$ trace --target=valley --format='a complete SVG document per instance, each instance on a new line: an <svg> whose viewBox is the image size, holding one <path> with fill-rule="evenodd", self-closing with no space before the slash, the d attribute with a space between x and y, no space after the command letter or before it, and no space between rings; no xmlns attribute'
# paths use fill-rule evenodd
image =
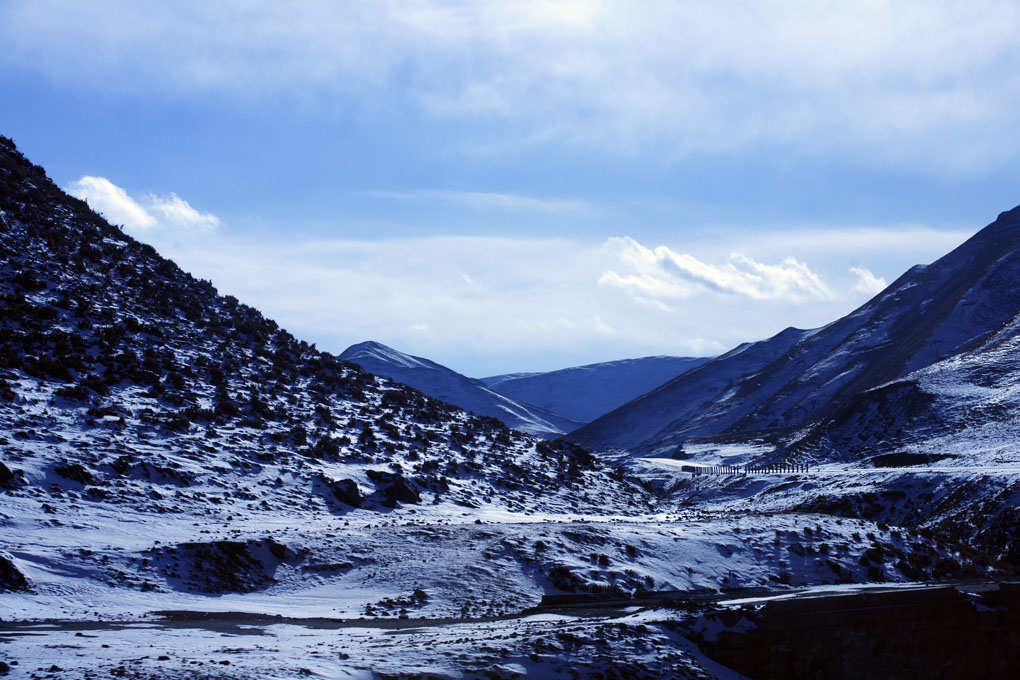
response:
<svg viewBox="0 0 1020 680"><path fill-rule="evenodd" d="M0 295L0 674L29 678L393 678L738 678L741 674L717 660L719 634L746 635L751 650L784 599L926 592L941 583L952 611L1014 615L1008 592L1020 566L1017 345L1020 328L1010 291L1019 270L1020 212L1013 209L941 261L911 271L859 310L819 330L789 330L710 359L650 357L539 374L472 379L374 342L357 345L338 357L298 339L256 310L188 274L63 192L5 138L0 139ZM919 633L900 653L923 655L927 638Z"/></svg>

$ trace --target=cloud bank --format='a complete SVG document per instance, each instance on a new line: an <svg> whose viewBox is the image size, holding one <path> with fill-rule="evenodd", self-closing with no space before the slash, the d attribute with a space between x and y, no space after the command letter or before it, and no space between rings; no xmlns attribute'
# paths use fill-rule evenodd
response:
<svg viewBox="0 0 1020 680"><path fill-rule="evenodd" d="M758 234L728 233L706 241L648 247L630 237L614 237L599 243L573 239L484 236L430 236L370 240L254 235L200 211L175 194L133 196L104 177L85 176L65 188L198 277L209 279L221 290L255 306L295 334L333 352L369 338L434 359L475 376L525 370L549 370L566 366L652 354L709 355L723 352L744 341L765 338L787 326L818 327L852 310L887 285L874 268L895 276L917 261L930 261L970 235L963 232L942 232L920 226Z"/></svg>
<svg viewBox="0 0 1020 680"><path fill-rule="evenodd" d="M528 144L559 143L618 153L653 148L665 158L746 150L823 158L834 150L859 162L907 165L928 172L953 172L1015 159L1020 155L1015 112L1020 109L1020 5L1002 0L823 2L765 0L712 3L652 0L635 4L592 0L498 1L478 3L387 0L316 1L300 3L180 0L172 3L125 3L113 0L9 0L0 5L0 64L68 86L147 97L287 102L287 106L333 104L333 110L357 109L369 116L396 109L457 126L474 143L513 153Z"/></svg>

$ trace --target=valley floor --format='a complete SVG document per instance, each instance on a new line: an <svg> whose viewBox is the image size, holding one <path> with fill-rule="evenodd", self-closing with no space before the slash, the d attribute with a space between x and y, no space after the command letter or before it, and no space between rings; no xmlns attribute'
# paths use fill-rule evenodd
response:
<svg viewBox="0 0 1020 680"><path fill-rule="evenodd" d="M639 460L630 464L659 499L642 511L629 504L607 503L605 513L565 511L523 512L495 498L474 508L448 501L331 512L323 504L277 503L246 513L248 504L263 504L260 496L238 499L211 486L166 487L158 504L92 503L67 480L41 494L28 487L6 496L0 517L0 552L28 580L30 590L0 594L0 657L11 677L38 678L343 678L376 677L494 678L739 678L698 651L698 618L723 609L760 608L769 596L808 591L841 592L867 584L887 586L965 578L991 580L1012 576L1010 569L916 527L908 529L902 495L882 496L917 478L957 486L962 478L985 477L1007 487L1017 480L1007 465L1000 474L935 466L930 470L826 468L806 475L691 475L677 470L676 461ZM534 609L557 598L613 600L612 608ZM759 599L725 603L720 593L755 595ZM878 510L861 511L864 501L877 503ZM670 604L655 599L653 593L669 593ZM203 489L201 506L187 503Z"/></svg>

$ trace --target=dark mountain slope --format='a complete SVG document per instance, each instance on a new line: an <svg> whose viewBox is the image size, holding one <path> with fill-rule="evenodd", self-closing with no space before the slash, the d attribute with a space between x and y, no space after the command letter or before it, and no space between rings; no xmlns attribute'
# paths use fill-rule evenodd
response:
<svg viewBox="0 0 1020 680"><path fill-rule="evenodd" d="M829 415L855 395L945 357L972 348L1014 316L1020 306L1020 297L1015 292L1020 284L1020 207L1004 213L964 244L931 265L914 267L872 300L845 317L815 331L787 331L763 343L752 355L766 361L743 360L746 349L739 348L679 377L654 392L624 406L570 435L573 440L591 447L627 449L640 454L667 453L688 437L745 437L768 433L783 433Z"/></svg>
<svg viewBox="0 0 1020 680"><path fill-rule="evenodd" d="M293 337L259 312L217 292L210 282L197 280L103 220L83 202L65 195L6 138L0 138L0 433L0 460L9 468L24 468L11 493L42 493L47 480L72 465L95 499L184 512L182 504L154 499L147 480L151 478L214 482L235 465L251 474L271 468L289 476L261 503L332 507L331 480L341 476L352 480L337 497L374 499L385 506L399 498L461 501L474 504L502 489L501 504L541 506L543 494L571 495L572 482L595 462L576 447L542 444L514 433L494 419L472 416L402 385L380 380ZM243 490L255 482L245 474L224 483ZM570 507L584 502L575 498L563 501Z"/></svg>
<svg viewBox="0 0 1020 680"><path fill-rule="evenodd" d="M531 404L581 423L586 423L652 390L673 378L705 362L709 358L695 357L651 356L641 358L599 363L540 373L523 373L494 376L480 379L490 388L514 400Z"/></svg>
<svg viewBox="0 0 1020 680"><path fill-rule="evenodd" d="M376 342L364 342L351 346L339 355L339 359L356 364L372 374L383 376L415 388L427 395L462 408L474 414L496 418L515 429L542 437L556 437L579 427L582 423L497 393L478 380L467 377L430 360L405 354Z"/></svg>

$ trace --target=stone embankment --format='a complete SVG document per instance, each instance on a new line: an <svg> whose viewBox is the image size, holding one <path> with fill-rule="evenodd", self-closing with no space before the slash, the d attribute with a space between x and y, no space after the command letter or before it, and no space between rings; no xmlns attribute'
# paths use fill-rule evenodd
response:
<svg viewBox="0 0 1020 680"><path fill-rule="evenodd" d="M1020 583L976 588L948 586L775 600L756 610L728 610L713 615L724 630L702 645L711 658L755 680L814 678L841 679L886 678L935 680L965 678L1020 678Z"/></svg>

